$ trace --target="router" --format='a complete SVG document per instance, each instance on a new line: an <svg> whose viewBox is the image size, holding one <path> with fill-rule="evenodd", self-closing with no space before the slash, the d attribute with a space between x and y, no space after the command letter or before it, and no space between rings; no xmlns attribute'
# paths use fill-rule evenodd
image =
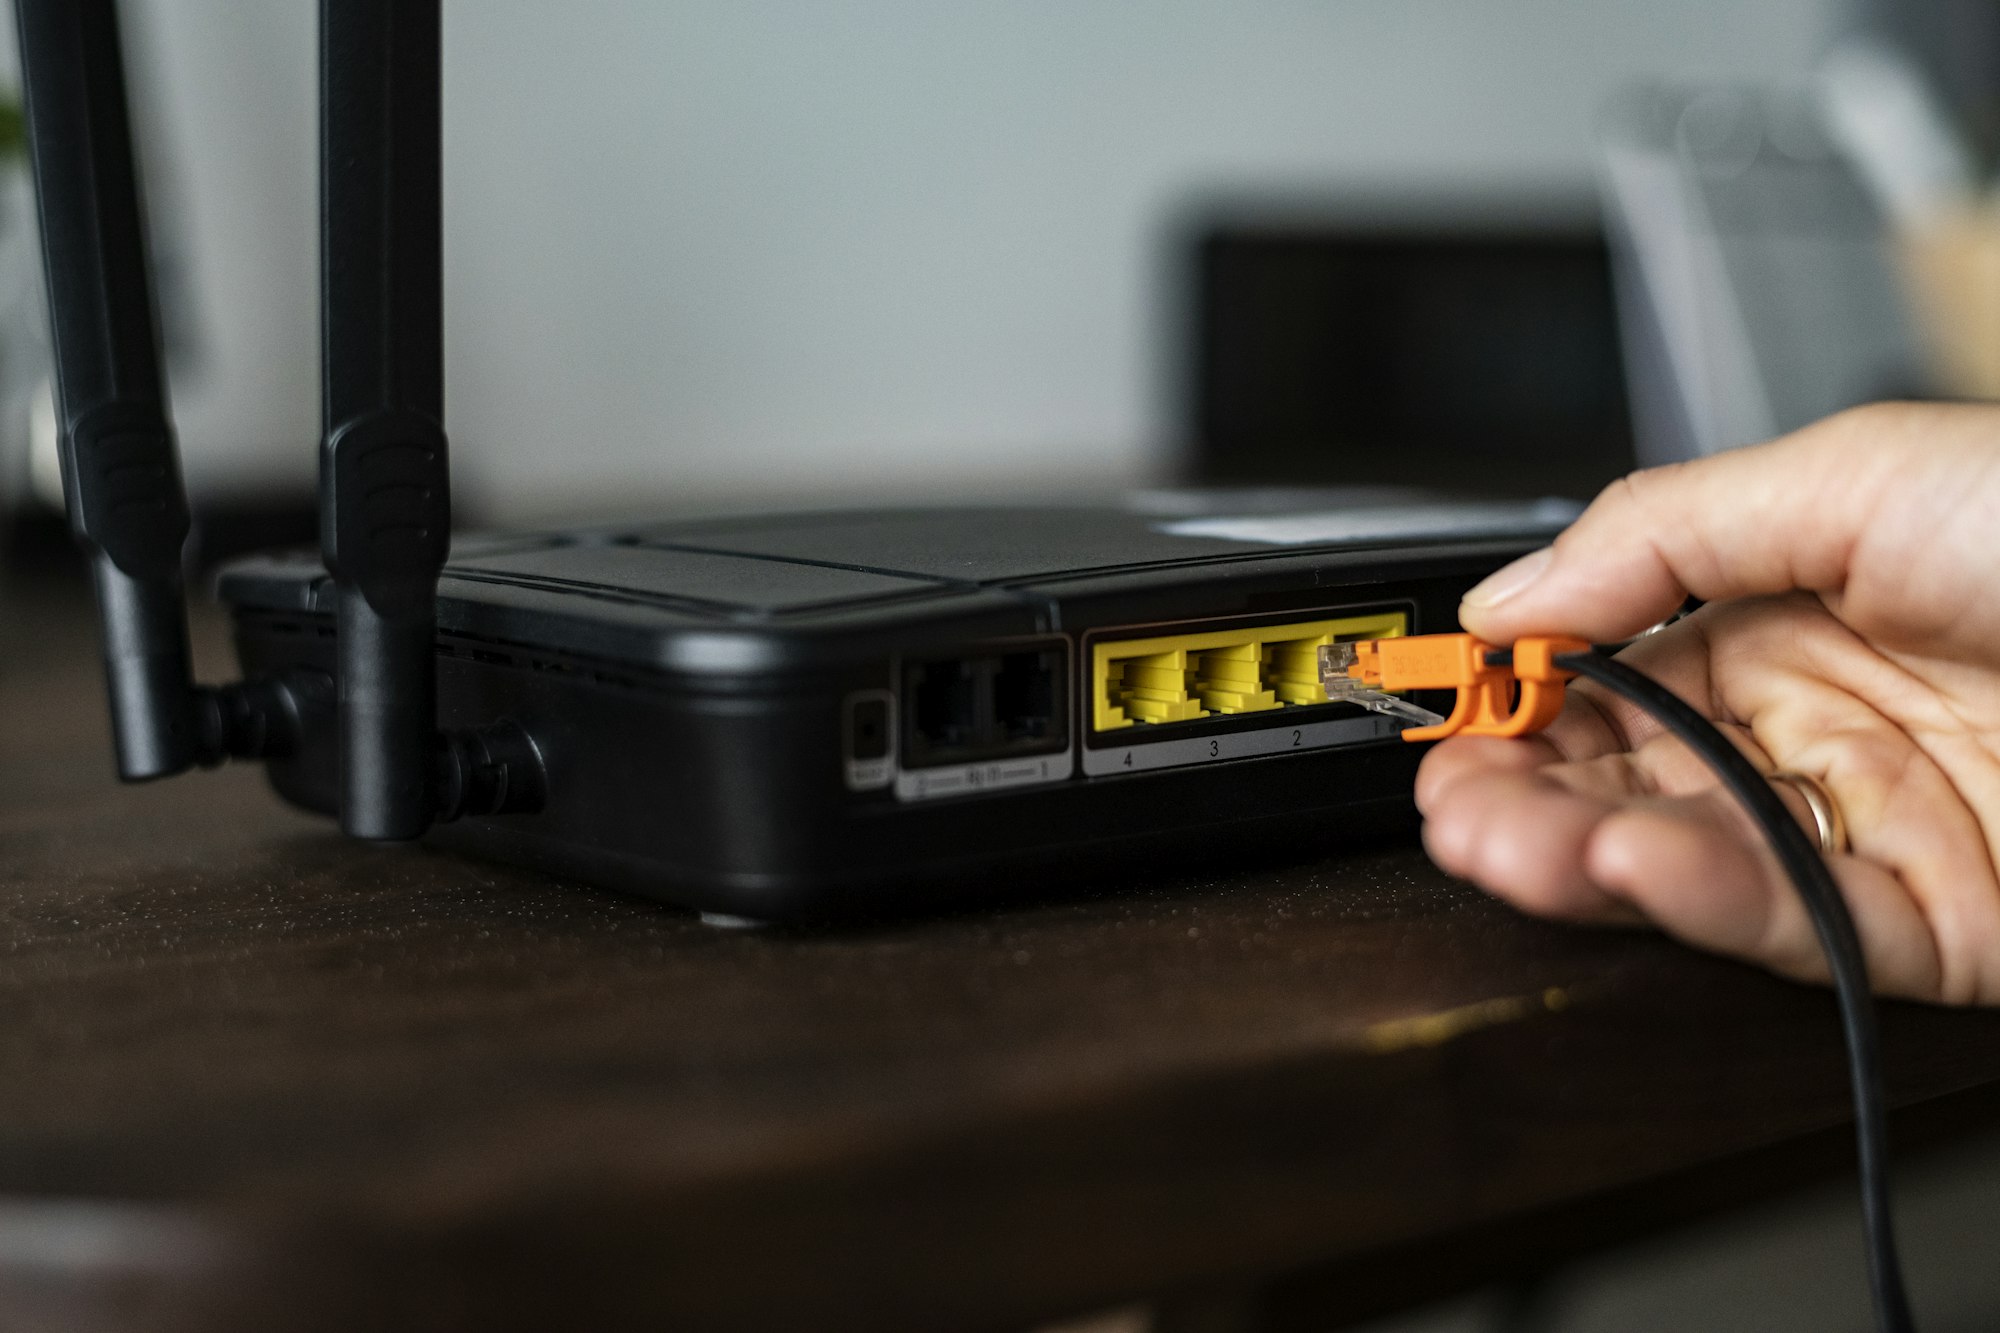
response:
<svg viewBox="0 0 2000 1333"><path fill-rule="evenodd" d="M960 905L977 893L1050 883L1081 867L1295 846L1414 827L1410 788L1421 747L1399 743L1402 719L1327 698L1318 678L1321 645L1453 629L1459 594L1490 570L1551 538L1575 512L1564 502L1457 502L1413 491L1184 496L1123 505L914 509L699 520L451 540L442 368L437 0L322 0L320 41L323 370L320 554L251 557L222 572L244 679L216 687L192 681L181 560L190 522L164 393L113 0L17 0L29 134L48 275L66 504L96 584L119 776L140 782L234 759L261 761L279 795L366 839L427 841L751 921Z"/></svg>

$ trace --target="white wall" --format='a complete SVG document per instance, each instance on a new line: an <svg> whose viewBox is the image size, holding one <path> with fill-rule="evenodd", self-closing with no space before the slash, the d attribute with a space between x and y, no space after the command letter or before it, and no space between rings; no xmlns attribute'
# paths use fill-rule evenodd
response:
<svg viewBox="0 0 2000 1333"><path fill-rule="evenodd" d="M1477 185L1586 187L1592 110L1623 80L1655 73L1781 78L1805 67L1844 12L1840 0L1306 0L1203 4L1177 0L703 0L446 0L448 421L467 498L507 514L638 503L671 488L726 492L827 483L987 485L1022 478L1057 484L1142 473L1175 427L1162 354L1166 223L1187 199L1219 193ZM313 5L307 0L128 0L130 42L143 54L156 218L180 283L176 403L195 490L310 480L315 407Z"/></svg>

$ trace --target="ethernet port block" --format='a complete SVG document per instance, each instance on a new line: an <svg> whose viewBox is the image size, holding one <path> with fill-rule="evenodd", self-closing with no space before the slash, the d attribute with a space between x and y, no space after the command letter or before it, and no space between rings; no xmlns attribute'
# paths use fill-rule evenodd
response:
<svg viewBox="0 0 2000 1333"><path fill-rule="evenodd" d="M1095 642L1091 649L1092 731L1099 732L1328 703L1318 675L1318 648L1332 642L1403 636L1409 629L1408 612L1393 610L1322 619Z"/></svg>

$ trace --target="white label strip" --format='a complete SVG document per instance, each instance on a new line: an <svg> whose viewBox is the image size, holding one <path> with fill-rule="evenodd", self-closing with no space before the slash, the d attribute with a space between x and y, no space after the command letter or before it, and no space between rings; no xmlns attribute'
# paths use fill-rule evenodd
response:
<svg viewBox="0 0 2000 1333"><path fill-rule="evenodd" d="M1098 776L1329 747L1396 737L1403 728L1392 718L1372 715L1204 736L1083 750L1083 768L1087 775ZM1126 729L1136 737L1144 735L1143 725Z"/></svg>
<svg viewBox="0 0 2000 1333"><path fill-rule="evenodd" d="M1156 530L1169 535L1285 545L1385 542L1474 536L1549 536L1575 519L1583 506L1557 497L1536 500L1395 505L1267 515L1200 517L1156 524Z"/></svg>
<svg viewBox="0 0 2000 1333"><path fill-rule="evenodd" d="M1059 753L996 760L964 765L900 771L895 777L895 790L899 799L911 801L1063 780L1073 773L1073 760L1069 751Z"/></svg>

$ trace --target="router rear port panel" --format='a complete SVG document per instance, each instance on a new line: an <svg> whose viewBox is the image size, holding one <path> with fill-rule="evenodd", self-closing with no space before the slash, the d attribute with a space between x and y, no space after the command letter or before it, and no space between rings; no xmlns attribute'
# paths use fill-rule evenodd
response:
<svg viewBox="0 0 2000 1333"><path fill-rule="evenodd" d="M1295 556L1059 579L754 626L663 625L635 638L630 620L561 628L562 642L637 648L616 659L550 649L549 613L588 620L600 611L585 598L474 601L448 579L440 610L439 719L447 728L510 717L534 736L547 768L549 803L541 812L441 825L430 841L708 910L756 918L832 915L926 901L926 892L1029 891L1067 874L1112 872L1159 855L1179 862L1194 851L1225 857L1414 826L1408 791L1419 753L1371 715L1342 706L1263 709L1093 731L1094 648L1103 643L1396 613L1410 633L1452 628L1459 593L1526 544L1369 561ZM277 595L239 603L238 640L246 671L333 664L331 625L308 588ZM274 786L291 802L331 813L336 769L330 711L308 720L300 753L269 765ZM965 724L934 746L909 733L924 686L929 718L956 710ZM1292 742L1302 726L1347 728L1338 741ZM660 662L713 663L698 670L662 670ZM1129 752L1136 761L1107 767L1099 758Z"/></svg>
<svg viewBox="0 0 2000 1333"><path fill-rule="evenodd" d="M1319 649L1333 642L1398 636L1412 632L1416 607L1403 603L1390 606L1325 608L1309 614L1211 619L1086 635L1083 712L1085 736L1080 766L1087 775L1105 777L1155 769L1396 739L1400 731L1388 718L1348 705L1330 704L1319 678Z"/></svg>

